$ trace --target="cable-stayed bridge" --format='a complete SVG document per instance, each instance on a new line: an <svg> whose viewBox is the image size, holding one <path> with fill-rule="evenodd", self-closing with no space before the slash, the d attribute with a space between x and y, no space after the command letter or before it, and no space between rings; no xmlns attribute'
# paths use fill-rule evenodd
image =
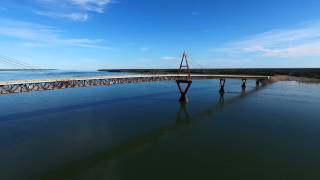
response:
<svg viewBox="0 0 320 180"><path fill-rule="evenodd" d="M39 67L32 65L23 61L19 60L18 59L3 55L0 54L0 64L2 64L2 66L0 66L0 69L6 69L23 70L33 70L40 69ZM6 68L1 68L1 67L5 67Z"/></svg>
<svg viewBox="0 0 320 180"><path fill-rule="evenodd" d="M187 103L188 101L187 94L191 85L193 80L214 79L220 80L220 89L219 91L222 95L225 91L225 87L226 79L237 79L241 80L241 87L244 92L246 88L246 84L247 80L256 80L256 86L259 87L261 83L264 84L269 80L270 76L252 75L223 75L201 74L192 74L188 63L188 59L186 53L184 53L181 61L180 66L176 74L157 74L147 75L145 74L139 75L109 76L88 77L74 78L53 79L33 80L27 80L5 81L0 82L0 94L6 94L28 92L38 91L53 90L69 88L75 88L95 86L105 86L119 84L139 83L159 81L175 81L181 94L180 101L182 103ZM18 64L18 62L8 58L1 58L7 62ZM21 67L27 68L26 64L21 64L20 62Z"/></svg>

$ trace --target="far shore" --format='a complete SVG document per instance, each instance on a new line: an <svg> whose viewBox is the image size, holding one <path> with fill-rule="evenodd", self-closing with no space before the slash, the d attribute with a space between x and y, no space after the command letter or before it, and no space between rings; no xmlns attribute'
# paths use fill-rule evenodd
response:
<svg viewBox="0 0 320 180"><path fill-rule="evenodd" d="M319 78L315 78L301 77L294 76L282 75L273 75L275 76L271 76L270 81L270 82L274 83L272 82L285 81L294 81L308 83L320 83L320 79Z"/></svg>
<svg viewBox="0 0 320 180"><path fill-rule="evenodd" d="M191 73L196 74L234 74L257 75L264 75L273 76L270 80L271 82L284 81L293 81L313 83L320 83L320 68L253 68L251 69L191 69ZM115 72L133 73L146 74L159 74L176 73L179 71L176 69L101 69L98 71Z"/></svg>
<svg viewBox="0 0 320 180"><path fill-rule="evenodd" d="M270 82L287 81L293 81L311 83L320 83L320 68L258 68L256 69L191 69L191 74L203 74L232 75L262 75L271 76ZM167 74L178 73L178 69L100 69L97 71L108 72L119 72L123 73L144 74ZM55 69L0 69L0 72L13 71L36 71L57 70Z"/></svg>

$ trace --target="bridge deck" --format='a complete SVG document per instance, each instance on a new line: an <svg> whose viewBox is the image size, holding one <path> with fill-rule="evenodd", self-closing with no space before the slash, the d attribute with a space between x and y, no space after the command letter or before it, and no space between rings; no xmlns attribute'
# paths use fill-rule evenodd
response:
<svg viewBox="0 0 320 180"><path fill-rule="evenodd" d="M26 80L20 80L4 81L0 81L0 86L1 86L24 84L44 83L57 82L74 81L105 80L129 79L144 78L169 78L167 79L162 79L165 80L170 80L175 79L186 78L187 76L188 75L178 74L163 74L159 75L134 75L112 76L108 76L86 77L72 77L68 78L48 79ZM193 78L191 79L256 79L265 80L270 78L270 76L248 75L200 75L194 74L190 76Z"/></svg>
<svg viewBox="0 0 320 180"><path fill-rule="evenodd" d="M116 84L133 83L150 82L155 81L178 80L185 80L188 76L185 74L163 74L159 75L135 75L113 76L109 76L87 77L77 77L57 79L28 80L4 81L0 82L0 94L5 94L25 92L36 91L52 90L56 89L73 88L80 87L99 86L103 86ZM198 75L194 74L190 76L193 78L191 79L251 79L263 81L269 79L269 76L263 76L241 75Z"/></svg>

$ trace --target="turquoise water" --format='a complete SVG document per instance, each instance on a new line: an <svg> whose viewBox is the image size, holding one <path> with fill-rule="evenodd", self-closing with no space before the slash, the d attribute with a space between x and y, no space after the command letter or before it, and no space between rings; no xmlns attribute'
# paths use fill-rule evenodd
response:
<svg viewBox="0 0 320 180"><path fill-rule="evenodd" d="M241 80L227 80L225 89L227 93L222 97L218 94L219 84L216 80L194 81L188 95L190 103L182 106L178 101L179 93L176 85L173 81L139 84L117 85L105 87L93 87L4 95L0 96L0 180L13 179L110 179L114 180L131 179L268 179L320 179L320 110L320 85L294 82L280 82L255 89L255 81L249 81L246 92L241 92Z"/></svg>

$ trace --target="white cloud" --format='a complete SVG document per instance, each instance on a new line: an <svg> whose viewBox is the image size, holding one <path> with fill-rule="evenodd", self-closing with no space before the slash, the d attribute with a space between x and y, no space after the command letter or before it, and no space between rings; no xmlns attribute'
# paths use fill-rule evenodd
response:
<svg viewBox="0 0 320 180"><path fill-rule="evenodd" d="M88 14L86 13L63 13L47 12L35 11L35 13L39 15L51 17L58 18L63 18L75 21L83 21L81 22L87 21L88 17Z"/></svg>
<svg viewBox="0 0 320 180"><path fill-rule="evenodd" d="M0 19L0 24L3 24L0 27L0 36L3 36L13 38L30 47L33 46L43 47L52 46L73 46L80 47L95 48L108 50L112 50L114 48L107 47L102 44L104 42L100 39L76 38L65 37L63 31L56 28L50 26L46 26L27 22L17 21L12 20Z"/></svg>
<svg viewBox="0 0 320 180"><path fill-rule="evenodd" d="M97 12L99 13L103 13L104 11L104 7L112 2L110 1L112 0L66 0L73 4L78 6L84 9L84 10Z"/></svg>
<svg viewBox="0 0 320 180"><path fill-rule="evenodd" d="M140 51L145 52L149 51L151 49L147 47L142 47L141 46Z"/></svg>
<svg viewBox="0 0 320 180"><path fill-rule="evenodd" d="M283 57L296 58L305 57L316 56L320 56L320 42L316 42L312 43L308 43L285 48L277 49L270 49L272 50L267 49L263 50L265 56L272 57Z"/></svg>
<svg viewBox="0 0 320 180"><path fill-rule="evenodd" d="M190 13L194 16L200 15L199 14L199 13L194 11L195 12Z"/></svg>
<svg viewBox="0 0 320 180"><path fill-rule="evenodd" d="M274 30L252 36L246 38L246 39L229 43L225 47L221 48L225 51L237 54L246 53L244 54L260 55L264 57L275 57L296 58L318 56L320 56L320 24L315 22L309 23L299 27L295 28L278 30ZM218 48L213 50L219 50Z"/></svg>
<svg viewBox="0 0 320 180"><path fill-rule="evenodd" d="M33 0L37 3L35 3L37 11L34 11L35 14L49 17L58 18L62 18L75 21L79 21L83 22L88 20L89 13L104 13L105 9L105 7L111 3L113 2L110 0Z"/></svg>
<svg viewBox="0 0 320 180"><path fill-rule="evenodd" d="M171 61L179 59L177 57L169 56L165 56L160 59L165 60Z"/></svg>

